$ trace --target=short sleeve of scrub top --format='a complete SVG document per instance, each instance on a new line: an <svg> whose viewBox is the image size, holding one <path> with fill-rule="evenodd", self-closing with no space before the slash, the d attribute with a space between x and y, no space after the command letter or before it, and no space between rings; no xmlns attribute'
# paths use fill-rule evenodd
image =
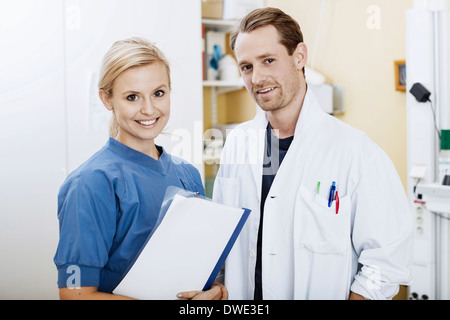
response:
<svg viewBox="0 0 450 320"><path fill-rule="evenodd" d="M60 189L58 196L58 215L60 231L60 238L54 260L58 270L58 287L78 287L93 286L104 292L112 292L137 256L156 223L167 187L174 186L205 195L199 172L191 165L180 159L169 155L162 148L158 147L161 154L159 161L126 146L111 138L107 144L80 167L70 174Z"/></svg>

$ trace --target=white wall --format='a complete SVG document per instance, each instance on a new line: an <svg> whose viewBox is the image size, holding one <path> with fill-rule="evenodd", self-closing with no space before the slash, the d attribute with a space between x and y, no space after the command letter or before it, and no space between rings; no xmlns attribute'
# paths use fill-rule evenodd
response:
<svg viewBox="0 0 450 320"><path fill-rule="evenodd" d="M171 64L173 85L171 118L167 131L190 132L192 150L202 148L201 136L194 136L195 125L203 129L201 51L200 1L170 0L0 0L0 204L0 299L58 299L56 271L53 261L58 239L57 192L67 173L76 168L106 142L110 115L102 106L97 96L96 83L102 57L114 41L133 36L143 36L155 43L164 51ZM177 150L178 142L166 137L158 140L169 152ZM187 152L183 156L203 172L203 163Z"/></svg>

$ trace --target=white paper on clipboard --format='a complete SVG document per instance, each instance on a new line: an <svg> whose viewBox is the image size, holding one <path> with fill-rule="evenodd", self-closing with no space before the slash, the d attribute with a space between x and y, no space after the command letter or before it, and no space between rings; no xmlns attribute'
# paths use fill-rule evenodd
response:
<svg viewBox="0 0 450 320"><path fill-rule="evenodd" d="M200 198L184 197L176 194L162 221L147 243L132 267L116 288L113 293L140 299L156 299L160 300L177 299L176 294L183 291L203 290L209 281L210 283L218 272L235 241L249 214L250 210L230 207Z"/></svg>

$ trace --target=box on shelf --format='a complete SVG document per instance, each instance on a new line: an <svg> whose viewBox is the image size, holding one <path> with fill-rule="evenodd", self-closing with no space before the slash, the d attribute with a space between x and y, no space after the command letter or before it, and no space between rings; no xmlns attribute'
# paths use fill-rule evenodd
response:
<svg viewBox="0 0 450 320"><path fill-rule="evenodd" d="M223 0L202 0L202 18L215 19L222 19L223 15Z"/></svg>
<svg viewBox="0 0 450 320"><path fill-rule="evenodd" d="M239 20L249 13L255 9L264 7L265 0L223 0L223 14L222 19L227 20Z"/></svg>

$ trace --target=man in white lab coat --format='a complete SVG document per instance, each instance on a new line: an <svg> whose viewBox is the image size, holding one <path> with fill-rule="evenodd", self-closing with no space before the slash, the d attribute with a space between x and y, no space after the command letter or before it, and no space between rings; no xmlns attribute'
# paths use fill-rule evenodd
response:
<svg viewBox="0 0 450 320"><path fill-rule="evenodd" d="M314 95L308 88L304 75L307 58L307 49L297 22L278 9L264 8L253 11L243 19L238 30L231 37L231 45L237 59L247 90L261 109L253 120L240 125L228 135L214 189L214 199L225 204L251 209L252 213L228 258L225 267L225 283L231 299L389 299L396 295L400 284L408 284L411 279L409 267L412 257L412 215L402 184L392 163L385 153L364 134L322 111Z"/></svg>

